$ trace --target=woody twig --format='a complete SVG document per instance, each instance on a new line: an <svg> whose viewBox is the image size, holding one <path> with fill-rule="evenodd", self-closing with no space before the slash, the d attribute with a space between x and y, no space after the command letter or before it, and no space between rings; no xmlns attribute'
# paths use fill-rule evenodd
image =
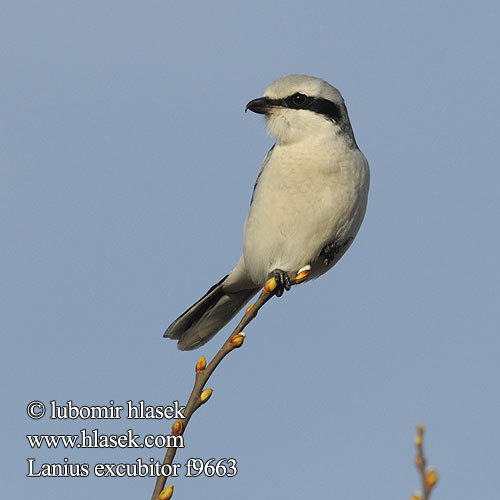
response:
<svg viewBox="0 0 500 500"><path fill-rule="evenodd" d="M196 410L210 399L213 390L205 387L211 375L226 355L235 349L241 347L245 339L245 334L243 330L257 315L260 309L276 294L278 284L276 279L272 277L266 283L257 301L248 307L242 319L208 365L204 356L199 359L195 367L195 380L193 389L184 410L184 418L176 420L172 426L172 435L183 435L192 416ZM173 485L165 486L168 476L161 475L157 479L154 491L151 500L169 500L173 494ZM295 274L290 276L290 285L296 285L305 281L310 272L310 266L306 266ZM167 450L163 463L171 465L177 451L177 447L172 447Z"/></svg>
<svg viewBox="0 0 500 500"><path fill-rule="evenodd" d="M424 426L420 423L417 427L417 434L414 441L417 451L417 455L415 459L415 464L419 472L421 480L421 492L414 493L411 500L429 500L432 491L438 480L438 475L437 470L433 467L427 467L426 459L424 454L423 447Z"/></svg>

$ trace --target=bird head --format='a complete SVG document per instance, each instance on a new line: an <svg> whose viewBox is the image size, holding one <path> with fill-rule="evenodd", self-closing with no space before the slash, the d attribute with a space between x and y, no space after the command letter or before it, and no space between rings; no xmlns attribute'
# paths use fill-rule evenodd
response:
<svg viewBox="0 0 500 500"><path fill-rule="evenodd" d="M354 137L342 95L337 89L322 79L303 75L294 74L281 77L268 86L263 97L252 100L247 104L246 109L266 116L268 132L276 139L278 144L287 144L331 134L342 134L355 145Z"/></svg>

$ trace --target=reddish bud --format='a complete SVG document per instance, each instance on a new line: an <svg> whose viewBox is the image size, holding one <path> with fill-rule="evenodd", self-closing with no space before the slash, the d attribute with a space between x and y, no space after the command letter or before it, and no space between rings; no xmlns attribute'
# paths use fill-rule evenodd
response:
<svg viewBox="0 0 500 500"><path fill-rule="evenodd" d="M230 339L230 343L232 347L237 348L241 347L241 346L243 343L246 335L244 335L246 334L242 332L240 333L235 335Z"/></svg>
<svg viewBox="0 0 500 500"><path fill-rule="evenodd" d="M198 361L195 368L196 373L198 373L206 368L206 359L203 355Z"/></svg>
<svg viewBox="0 0 500 500"><path fill-rule="evenodd" d="M179 435L182 433L183 429L183 424L181 419L177 419L172 426L172 434L175 435Z"/></svg>

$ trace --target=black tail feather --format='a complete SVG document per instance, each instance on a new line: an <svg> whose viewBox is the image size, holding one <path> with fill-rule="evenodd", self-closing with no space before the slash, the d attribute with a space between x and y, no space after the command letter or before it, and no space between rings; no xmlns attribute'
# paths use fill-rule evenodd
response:
<svg viewBox="0 0 500 500"><path fill-rule="evenodd" d="M230 293L224 291L223 286L226 276L215 285L210 288L207 293L173 322L164 333L164 337L177 339L179 350L192 350L204 344L229 322L257 291L259 288L246 289Z"/></svg>

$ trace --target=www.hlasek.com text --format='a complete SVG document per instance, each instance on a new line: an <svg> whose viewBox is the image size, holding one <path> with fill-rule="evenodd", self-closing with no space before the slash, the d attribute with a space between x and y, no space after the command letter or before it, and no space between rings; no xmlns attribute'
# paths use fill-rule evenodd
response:
<svg viewBox="0 0 500 500"><path fill-rule="evenodd" d="M181 435L146 435L142 440L140 435L136 434L129 428L125 434L108 434L100 433L97 428L90 431L82 428L78 434L60 435L25 435L31 448L56 448L60 447L65 448L122 448L184 448L184 437Z"/></svg>

